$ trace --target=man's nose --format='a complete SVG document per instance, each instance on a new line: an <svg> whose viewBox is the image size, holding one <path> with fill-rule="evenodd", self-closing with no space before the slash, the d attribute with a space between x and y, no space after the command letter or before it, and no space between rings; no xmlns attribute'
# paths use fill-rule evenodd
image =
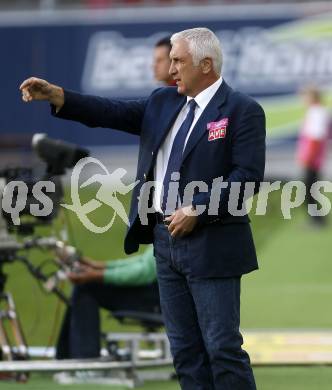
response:
<svg viewBox="0 0 332 390"><path fill-rule="evenodd" d="M176 70L172 63L171 64L169 70L169 74L172 75L174 75L176 72Z"/></svg>

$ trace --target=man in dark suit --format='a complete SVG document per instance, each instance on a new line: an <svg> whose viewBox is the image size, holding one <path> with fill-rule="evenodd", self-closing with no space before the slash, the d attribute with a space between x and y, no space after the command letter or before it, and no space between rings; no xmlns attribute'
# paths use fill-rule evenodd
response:
<svg viewBox="0 0 332 390"><path fill-rule="evenodd" d="M174 34L171 39L172 44L170 73L176 82L177 87L162 88L155 91L146 99L134 101L121 101L77 94L35 78L27 79L20 87L26 102L36 99L47 100L52 104L53 114L58 117L78 121L90 127L110 127L140 135L140 148L137 173L138 184L133 192L130 216L130 225L125 240L126 253L136 252L140 243L154 243L161 304L176 370L183 390L217 389L228 390L251 390L256 388L248 355L241 347L243 340L239 331L240 313L240 284L241 276L258 268L255 250L247 215L240 216L228 207L235 200L230 197L232 184L240 182L241 190L235 202L240 208L244 200L244 184L254 182L256 191L259 182L263 180L265 157L265 117L262 108L252 99L231 89L221 77L222 54L219 39L207 28L195 28ZM146 182L153 178L156 182L150 198L156 212L148 214L148 223L141 217L142 207L138 199L145 199Z"/></svg>

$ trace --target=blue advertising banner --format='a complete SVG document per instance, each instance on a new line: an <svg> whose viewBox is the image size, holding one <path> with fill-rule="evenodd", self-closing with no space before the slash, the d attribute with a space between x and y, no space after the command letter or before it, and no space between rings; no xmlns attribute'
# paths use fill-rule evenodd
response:
<svg viewBox="0 0 332 390"><path fill-rule="evenodd" d="M153 47L158 38L186 28L205 26L215 31L221 40L224 56L223 76L233 87L256 97L261 101L267 113L270 138L291 136L298 126L301 116L301 109L297 98L298 90L306 83L315 83L328 89L332 79L332 42L331 5L321 3L320 8L307 6L221 7L189 8L184 7L100 12L82 11L44 13L40 12L0 14L0 37L1 57L0 134L29 134L41 131L54 137L85 145L129 144L138 142L136 137L106 129L89 129L79 124L56 120L50 116L50 110L47 104L34 102L28 105L22 102L18 87L23 80L32 75L73 90L110 97L133 98L148 96L157 85L153 79L151 65Z"/></svg>

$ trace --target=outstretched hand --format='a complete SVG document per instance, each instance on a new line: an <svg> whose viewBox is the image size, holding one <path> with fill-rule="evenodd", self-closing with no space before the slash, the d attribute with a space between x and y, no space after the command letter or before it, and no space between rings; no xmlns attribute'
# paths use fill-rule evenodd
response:
<svg viewBox="0 0 332 390"><path fill-rule="evenodd" d="M56 106L57 110L58 110L63 106L64 102L64 93L62 88L57 86L50 83L45 80L34 77L30 77L21 84L19 88L22 93L22 100L25 102L30 102L34 100L45 100Z"/></svg>

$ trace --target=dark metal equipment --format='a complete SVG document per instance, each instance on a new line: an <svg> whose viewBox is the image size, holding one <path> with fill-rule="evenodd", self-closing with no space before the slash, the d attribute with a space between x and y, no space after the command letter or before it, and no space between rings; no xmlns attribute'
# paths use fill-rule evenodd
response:
<svg viewBox="0 0 332 390"><path fill-rule="evenodd" d="M36 134L32 141L32 146L35 152L46 166L43 174L36 174L34 167L6 167L0 170L0 360L10 362L29 359L28 348L12 295L4 290L7 277L3 271L4 263L20 262L24 264L29 272L40 282L46 291L57 295L63 301L69 305L68 298L59 286L67 271L72 271L80 257L79 253L73 248L54 237L38 237L34 235L36 226L50 224L58 214L59 207L63 196L63 190L60 175L64 174L67 168L71 168L82 158L88 156L88 151L63 141L50 139L44 134ZM31 248L52 251L52 259L54 271L46 272L41 265L36 265L30 260L29 252ZM43 206L35 196L35 188L37 184L40 194L48 196L53 205L49 213L35 215L31 210L35 207ZM29 376L24 372L18 371L9 378L25 382ZM53 192L47 192L43 185L47 182L53 187ZM4 376L0 366L0 379Z"/></svg>

